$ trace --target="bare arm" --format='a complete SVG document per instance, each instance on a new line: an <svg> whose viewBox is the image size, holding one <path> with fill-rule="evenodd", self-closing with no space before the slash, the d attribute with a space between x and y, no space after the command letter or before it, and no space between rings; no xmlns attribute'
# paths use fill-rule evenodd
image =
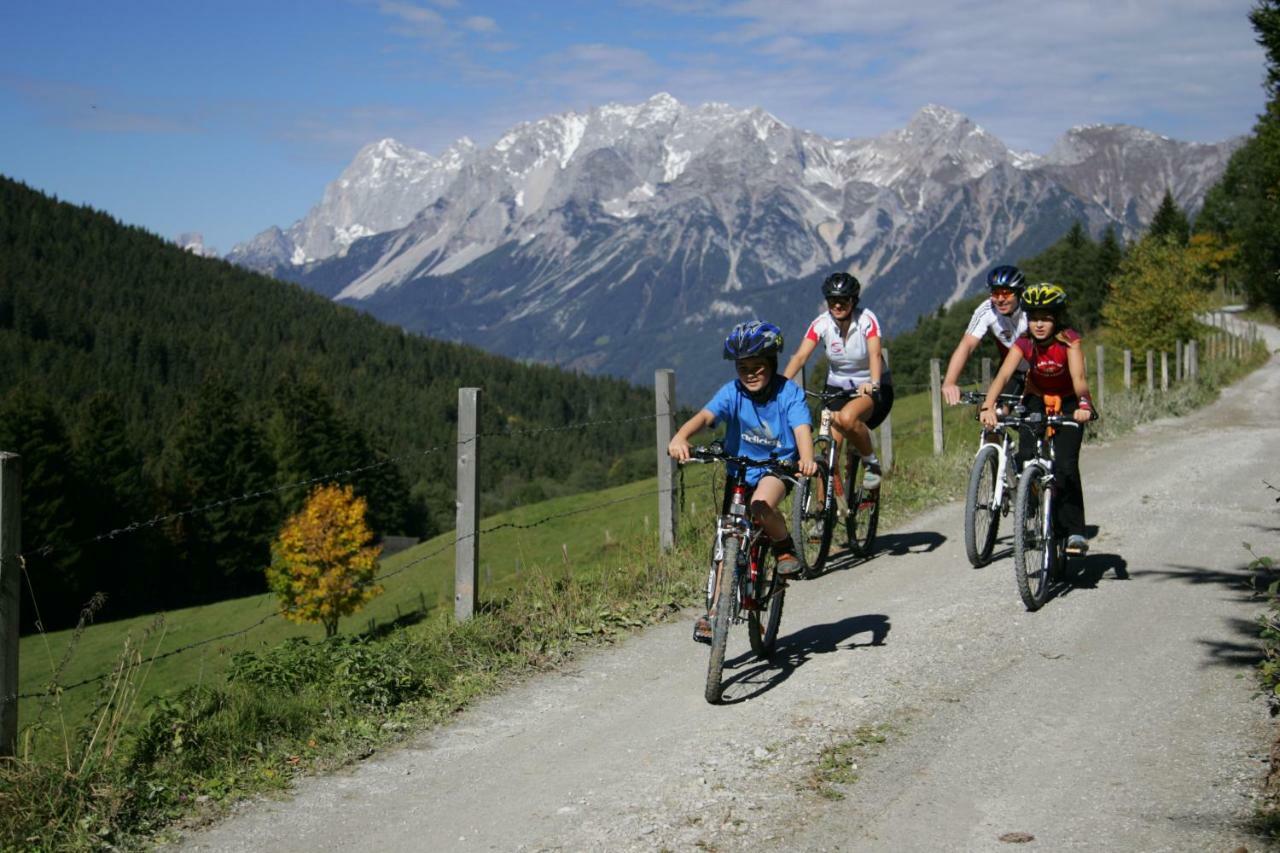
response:
<svg viewBox="0 0 1280 853"><path fill-rule="evenodd" d="M690 438L702 430L714 425L715 417L708 409L702 409L682 425L671 440L668 446L668 455L680 462L688 461L690 455Z"/></svg>
<svg viewBox="0 0 1280 853"><path fill-rule="evenodd" d="M989 388L979 414L980 421L987 427L996 427L996 418L995 407L1000 392L1012 377L1023 359L1022 351L1013 346L1008 352Z"/></svg>
<svg viewBox="0 0 1280 853"><path fill-rule="evenodd" d="M883 368L883 349L881 339L878 335L867 339L867 348L869 360L870 386L865 384L859 389L863 394L872 394L872 386L879 387Z"/></svg>
<svg viewBox="0 0 1280 853"><path fill-rule="evenodd" d="M1074 420L1081 423L1086 422L1093 417L1092 403L1081 342L1077 340L1070 345L1068 351L1068 368L1072 381L1074 391L1080 402L1073 415Z"/></svg>
<svg viewBox="0 0 1280 853"><path fill-rule="evenodd" d="M960 375L966 363L981 342L981 338L970 334L965 334L951 355L941 388L943 398L950 406L959 403L960 391L957 383Z"/></svg>
<svg viewBox="0 0 1280 853"><path fill-rule="evenodd" d="M799 456L797 468L800 474L811 477L817 470L813 454L812 432L809 424L797 424L793 429Z"/></svg>
<svg viewBox="0 0 1280 853"><path fill-rule="evenodd" d="M816 346L816 341L805 336L801 342L795 353L788 362L785 368L782 372L784 377L792 380L806 363Z"/></svg>

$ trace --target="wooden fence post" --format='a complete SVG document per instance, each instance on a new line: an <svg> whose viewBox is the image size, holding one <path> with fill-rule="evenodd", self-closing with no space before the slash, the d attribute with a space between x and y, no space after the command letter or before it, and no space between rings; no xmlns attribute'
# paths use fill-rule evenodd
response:
<svg viewBox="0 0 1280 853"><path fill-rule="evenodd" d="M1184 379L1184 342L1179 338L1175 343L1175 364L1174 377L1175 381L1180 381Z"/></svg>
<svg viewBox="0 0 1280 853"><path fill-rule="evenodd" d="M0 646L0 756L12 756L16 754L18 727L18 694L20 571L19 555L21 551L21 456L12 453L0 452Z"/></svg>
<svg viewBox="0 0 1280 853"><path fill-rule="evenodd" d="M890 412L878 428L879 440L879 454L882 471L892 471L893 461L892 416ZM889 353L886 349L882 351L884 362L884 368L889 369Z"/></svg>
<svg viewBox="0 0 1280 853"><path fill-rule="evenodd" d="M1147 390L1150 392L1154 391L1154 354L1152 350L1148 349L1146 353L1146 380Z"/></svg>
<svg viewBox="0 0 1280 853"><path fill-rule="evenodd" d="M930 359L930 396L932 412L933 438L933 449L934 455L941 455L944 451L943 425L940 388L941 384L941 378L940 359Z"/></svg>
<svg viewBox="0 0 1280 853"><path fill-rule="evenodd" d="M1167 352L1161 351L1161 392L1167 392L1169 387L1169 360Z"/></svg>
<svg viewBox="0 0 1280 853"><path fill-rule="evenodd" d="M1126 391L1132 390L1132 351L1126 348L1123 352L1123 377L1124 387Z"/></svg>
<svg viewBox="0 0 1280 853"><path fill-rule="evenodd" d="M1096 393L1098 408L1105 410L1105 388L1104 355L1104 345L1100 344L1096 346L1096 354L1097 364L1096 368L1097 376L1097 388Z"/></svg>
<svg viewBox="0 0 1280 853"><path fill-rule="evenodd" d="M981 378L982 390L985 391L989 388L992 380L992 365L990 357L983 357L981 360Z"/></svg>
<svg viewBox="0 0 1280 853"><path fill-rule="evenodd" d="M1188 342L1187 353L1187 378L1193 383L1198 382L1198 342L1194 339Z"/></svg>
<svg viewBox="0 0 1280 853"><path fill-rule="evenodd" d="M459 388L457 425L458 433L456 477L455 582L455 618L460 622L469 620L475 615L477 598L478 540L478 470L479 464L478 411L480 388Z"/></svg>
<svg viewBox="0 0 1280 853"><path fill-rule="evenodd" d="M675 372L671 369L657 369L655 373L656 456L658 480L658 519L660 546L663 551L669 551L674 548L676 540L676 530L678 522L675 484L677 464L667 453L667 448L675 432Z"/></svg>

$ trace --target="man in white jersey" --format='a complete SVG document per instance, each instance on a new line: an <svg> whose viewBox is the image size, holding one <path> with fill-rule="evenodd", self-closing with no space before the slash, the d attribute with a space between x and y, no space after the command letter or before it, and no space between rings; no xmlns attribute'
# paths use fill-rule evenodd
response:
<svg viewBox="0 0 1280 853"><path fill-rule="evenodd" d="M982 302L975 310L964 335L951 355L941 389L943 398L950 406L959 403L961 393L957 383L966 363L989 330L994 337L1002 360L1017 338L1027 331L1027 321L1020 305L1020 296L1025 286L1025 277L1015 266L1003 265L992 269L987 278L987 285L991 293L991 298ZM1024 383L1026 366L1024 362L1006 390L1010 393L1019 393Z"/></svg>

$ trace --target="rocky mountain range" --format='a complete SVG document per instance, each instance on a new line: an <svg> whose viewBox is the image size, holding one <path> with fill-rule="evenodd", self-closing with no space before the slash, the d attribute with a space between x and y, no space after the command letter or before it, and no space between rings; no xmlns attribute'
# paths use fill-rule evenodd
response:
<svg viewBox="0 0 1280 853"><path fill-rule="evenodd" d="M1195 211L1239 142L1185 143L1121 124L1074 127L1044 156L1014 151L965 116L940 106L925 106L902 129L869 139L833 140L786 125L761 109L736 109L719 103L689 107L662 93L638 105L610 105L518 125L487 149L462 139L438 158L387 139L367 146L325 192L323 201L287 230L273 228L231 251L229 260L293 281L416 332L472 343L506 355L649 382L656 367L677 367L682 390L698 397L725 377L718 344L731 324L757 316L772 319L795 341L821 306L817 283L833 269L850 270L864 282L864 303L876 310L889 335L912 327L918 317L975 289L990 266L1030 256L1055 241L1078 219L1095 235L1112 225L1125 237L1135 237L1150 219L1167 188L1184 209Z"/></svg>

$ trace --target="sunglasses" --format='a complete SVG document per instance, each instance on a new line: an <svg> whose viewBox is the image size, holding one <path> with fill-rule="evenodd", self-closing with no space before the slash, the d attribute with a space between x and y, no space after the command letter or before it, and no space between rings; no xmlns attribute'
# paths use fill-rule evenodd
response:
<svg viewBox="0 0 1280 853"><path fill-rule="evenodd" d="M825 300L829 306L850 306L852 303L852 297L829 297Z"/></svg>

